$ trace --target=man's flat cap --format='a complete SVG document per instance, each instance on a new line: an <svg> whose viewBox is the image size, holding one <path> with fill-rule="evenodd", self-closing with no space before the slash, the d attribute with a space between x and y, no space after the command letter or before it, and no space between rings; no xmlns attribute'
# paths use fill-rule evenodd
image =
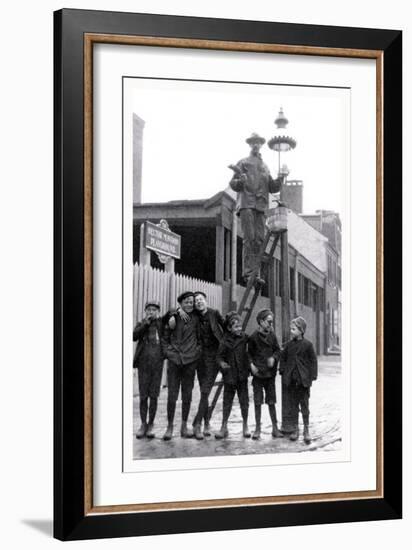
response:
<svg viewBox="0 0 412 550"><path fill-rule="evenodd" d="M191 291L186 291L179 295L177 299L178 303L180 303L185 299L188 297L194 297L194 293Z"/></svg>

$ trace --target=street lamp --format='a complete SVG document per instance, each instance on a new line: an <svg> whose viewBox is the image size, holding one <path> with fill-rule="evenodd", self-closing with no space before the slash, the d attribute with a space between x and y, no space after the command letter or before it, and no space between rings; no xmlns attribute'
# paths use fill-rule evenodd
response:
<svg viewBox="0 0 412 550"><path fill-rule="evenodd" d="M283 232L287 230L287 206L283 202L283 194L282 192L284 183L290 172L286 164L281 164L281 153L288 152L296 147L296 142L292 137L285 135L280 135L279 133L268 141L269 148L278 153L278 176L283 176L283 181L280 192L280 201L276 201L274 207L269 209L266 223L269 230L273 232ZM289 121L284 114L282 107L281 106L278 116L274 121L277 129L280 130L286 129L287 125Z"/></svg>
<svg viewBox="0 0 412 550"><path fill-rule="evenodd" d="M281 152L288 152L296 147L296 140L289 136L277 134L268 141L268 147L274 151L278 153L278 173L281 174L281 166L280 162ZM286 129L287 125L289 121L285 116L281 106L278 117L274 120L277 130Z"/></svg>

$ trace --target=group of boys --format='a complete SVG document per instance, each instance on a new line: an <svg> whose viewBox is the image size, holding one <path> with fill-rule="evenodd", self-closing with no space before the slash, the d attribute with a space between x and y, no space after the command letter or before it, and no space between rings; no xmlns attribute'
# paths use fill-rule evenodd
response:
<svg viewBox="0 0 412 550"><path fill-rule="evenodd" d="M250 438L248 423L249 398L248 379L251 374L255 411L255 428L252 439L261 439L261 409L264 402L268 405L274 439L283 436L277 425L275 378L279 367L289 415L292 420L292 429L288 434L292 442L298 439L298 416L300 407L304 425L304 441L310 444L309 421L309 404L310 386L317 377L317 359L312 343L305 338L306 322L301 316L293 319L290 326L291 338L281 350L273 328L273 313L266 308L257 313L258 328L250 337L242 331L242 318L235 312L229 312L224 319L220 312L208 306L206 293L199 291L182 293L178 298L179 308L160 316L160 303L153 301L146 302L144 319L135 326L132 339L138 342L132 366L138 370L141 426L136 434L137 439L154 437L154 423L161 383L164 359L168 359L167 378L167 427L162 439L168 441L173 437L174 419L179 389L181 393L182 419L180 433L183 438L194 437L199 440L211 435L209 412L209 396L220 370L223 378L223 412L221 428L215 434L216 439L228 438L228 423L235 394L237 393L243 422L243 437ZM200 398L192 429L187 426L196 374L200 391Z"/></svg>

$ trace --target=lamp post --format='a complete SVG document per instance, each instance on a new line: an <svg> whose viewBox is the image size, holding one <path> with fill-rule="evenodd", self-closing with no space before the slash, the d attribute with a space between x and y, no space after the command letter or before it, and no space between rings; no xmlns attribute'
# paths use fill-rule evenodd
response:
<svg viewBox="0 0 412 550"><path fill-rule="evenodd" d="M285 153L293 150L296 146L296 140L287 135L283 135L279 130L285 130L289 122L284 113L281 107L279 113L275 121L274 120L277 131L276 135L268 141L268 147L277 153L278 174L283 176L283 180L280 192L280 202L278 207L286 210L282 213L285 220L280 236L281 248L281 271L280 275L282 310L282 341L286 342L289 338L290 312L290 300L288 242L287 219L287 205L283 204L284 194L283 190L289 171L285 164L281 165L281 153Z"/></svg>
<svg viewBox="0 0 412 550"><path fill-rule="evenodd" d="M286 223L286 229L280 234L281 250L281 264L280 281L281 285L282 321L282 340L284 344L289 338L290 312L290 292L289 279L290 275L289 266L289 254L288 241L287 220ZM283 202L285 197L284 188L289 171L285 165L281 165L281 153L286 153L296 148L296 141L292 137L285 135L281 135L281 131L287 128L289 120L285 117L282 107L277 117L274 121L277 129L277 134L268 142L268 146L277 154L278 174L284 176L281 187L280 194L280 203L286 210L288 205ZM289 426L290 420L288 411L290 410L289 399L289 395L282 383L282 430Z"/></svg>

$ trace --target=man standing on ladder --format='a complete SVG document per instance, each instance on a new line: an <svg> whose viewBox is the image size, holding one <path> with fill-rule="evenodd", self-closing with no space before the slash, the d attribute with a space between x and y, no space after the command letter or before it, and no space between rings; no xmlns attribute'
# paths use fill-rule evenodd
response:
<svg viewBox="0 0 412 550"><path fill-rule="evenodd" d="M249 156L241 160L235 165L228 166L235 172L229 184L233 190L239 193L240 203L240 216L243 234L243 278L246 283L255 272L257 273L256 284L262 286L265 282L260 276L260 255L265 233L266 210L268 206L268 193L279 193L283 180L283 176L273 179L267 166L263 161L260 150L266 140L254 132L246 141L250 147L250 152Z"/></svg>

